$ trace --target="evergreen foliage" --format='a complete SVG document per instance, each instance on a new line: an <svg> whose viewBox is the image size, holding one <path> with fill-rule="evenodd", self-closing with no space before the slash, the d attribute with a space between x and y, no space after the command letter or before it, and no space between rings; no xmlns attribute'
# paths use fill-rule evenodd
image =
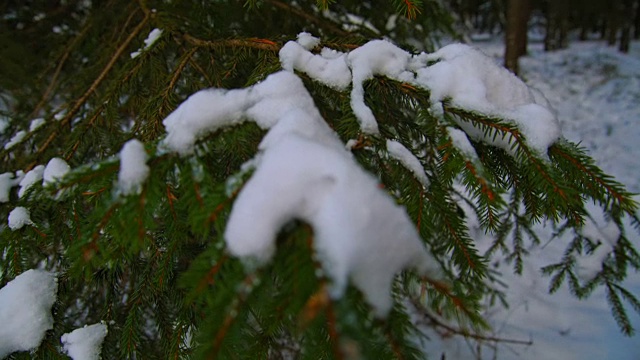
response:
<svg viewBox="0 0 640 360"><path fill-rule="evenodd" d="M640 256L627 237L640 228L631 194L599 169L579 146L562 139L541 155L528 146L521 131L509 121L444 103L444 114L433 114L429 91L380 76L365 82L365 100L379 121L380 135L363 134L350 106L349 92L332 89L299 73L322 115L345 143L354 138L353 156L409 214L420 235L448 275L444 283L407 272L398 275L393 287L394 307L386 319L375 318L360 292L351 286L340 300L329 298L328 282L313 252L314 229L300 221L286 225L278 236L278 251L270 263L252 270L226 252L223 234L234 200L252 174L241 166L254 157L265 132L252 122L216 131L198 141L194 155L182 156L157 150L165 133L162 122L187 96L207 87L230 89L250 87L280 69L278 49L302 30L322 36L322 45L348 52L372 38L387 36L406 49L430 51L451 28L450 17L438 1L277 1L109 1L65 1L52 10L48 1L35 1L30 5L6 4L2 34L22 34L0 42L17 48L0 68L2 115L10 120L0 139L3 144L21 130L27 137L12 147L0 150L3 172L27 171L58 156L69 163L73 170L56 183L31 186L21 198L15 185L8 202L0 205L0 218L6 219L16 205L30 209L32 224L15 231L0 225L0 286L31 268L41 266L58 274L58 297L53 309L55 324L35 354L15 353L10 358L61 359L59 336L83 325L105 321L110 329L101 350L104 359L248 358L340 358L422 358L419 326L436 326L478 341L497 341L482 335L488 326L480 314L484 301L504 301L499 275L488 266L493 256L504 254L520 273L530 245L546 241L533 232L532 225L548 220L560 233L575 233L560 262L543 269L550 277L550 291L556 291L565 281L578 298L587 296L596 288L604 285L615 319L624 333L633 334L624 303L640 313L640 300L621 285L630 270L640 270ZM585 283L577 274L576 257L593 253L598 246L580 231L590 216L586 204L597 204L621 231L612 255L603 259L602 271ZM118 194L119 150L133 137L145 142L150 172L139 193ZM490 138L510 139L511 153L480 141L471 140L478 157L472 157L455 147L448 129L468 122ZM386 139L397 140L417 156L430 180L428 188L387 152ZM486 254L476 250L461 203L465 203L495 240ZM154 28L163 29L159 39L145 50L143 40ZM39 36L59 20L65 23L60 34ZM39 128L29 132L30 121L41 116L47 121ZM31 21L39 12L46 15L42 23ZM35 53L26 38L41 45ZM392 16L396 27L386 27ZM51 15L64 13L63 21ZM143 47L136 58L129 55Z"/></svg>

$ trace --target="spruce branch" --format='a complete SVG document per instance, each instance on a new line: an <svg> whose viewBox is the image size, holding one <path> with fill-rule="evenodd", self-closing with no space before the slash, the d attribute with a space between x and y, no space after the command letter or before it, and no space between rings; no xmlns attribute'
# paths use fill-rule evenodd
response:
<svg viewBox="0 0 640 360"><path fill-rule="evenodd" d="M625 191L622 185L616 182L609 180L599 168L594 165L592 160L580 152L577 148L572 149L560 144L554 144L549 150L550 155L556 158L559 157L567 161L565 163L573 167L577 172L573 174L579 175L577 179L583 179L582 184L592 190L591 196L595 199L599 201L604 205L608 205L610 201L601 195L600 189L604 189L608 195L607 197L614 200L615 204L629 214L633 214L638 205L629 199L630 194Z"/></svg>
<svg viewBox="0 0 640 360"><path fill-rule="evenodd" d="M58 61L50 81L40 100L29 115L30 118L37 116L37 115L45 104L49 101L53 91L58 84L58 80L63 68L72 52L72 51L86 35L91 27L91 23L89 22L84 27L73 39L66 47L62 55Z"/></svg>
<svg viewBox="0 0 640 360"><path fill-rule="evenodd" d="M397 9L397 12L402 13L410 20L415 20L421 12L420 5L421 7L422 1L420 0L395 0L396 5Z"/></svg>
<svg viewBox="0 0 640 360"><path fill-rule="evenodd" d="M39 158L47 149L57 136L62 129L70 123L73 118L99 86L113 68L117 61L121 56L130 44L140 33L145 27L150 18L149 14L145 14L144 18L140 21L121 45L116 50L100 73L89 87L80 98L76 100L74 104L67 112L64 118L59 123L58 127L53 130L50 135L38 149L36 154L36 158ZM32 168L36 163L34 162L28 166L28 169Z"/></svg>

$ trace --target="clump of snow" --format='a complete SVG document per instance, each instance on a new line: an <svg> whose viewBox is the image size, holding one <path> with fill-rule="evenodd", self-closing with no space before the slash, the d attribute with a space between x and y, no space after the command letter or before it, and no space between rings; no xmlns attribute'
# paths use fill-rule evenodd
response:
<svg viewBox="0 0 640 360"><path fill-rule="evenodd" d="M127 195L139 193L148 175L150 170L146 163L148 156L145 150L143 143L136 139L132 139L125 144L120 152L120 169L118 175L118 189L122 194Z"/></svg>
<svg viewBox="0 0 640 360"><path fill-rule="evenodd" d="M40 270L28 270L15 278L0 290L0 339L0 359L14 352L21 351L27 351L36 349L44 338L46 331L53 328L53 318L50 310L56 299L57 287L57 278L51 273Z"/></svg>
<svg viewBox="0 0 640 360"><path fill-rule="evenodd" d="M5 172L7 173L0 174L0 203L4 203L9 201L10 191L15 183L14 174L10 172Z"/></svg>
<svg viewBox="0 0 640 360"><path fill-rule="evenodd" d="M169 150L185 154L192 153L196 139L220 128L235 125L246 120L255 121L261 128L269 130L259 145L259 153L252 163L256 168L250 180L244 185L234 204L225 233L228 250L232 255L263 263L271 259L275 251L275 239L282 226L295 219L306 220L314 229L314 246L326 272L332 280L331 295L340 298L350 278L362 292L378 316L384 316L392 306L391 284L396 273L405 268L414 267L423 274L440 278L441 270L436 260L427 252L406 212L379 188L376 180L359 167L338 137L322 118L311 97L298 77L292 73L284 71L269 76L262 82L246 89L226 91L217 89L201 91L191 96L163 121L168 134L161 145Z"/></svg>
<svg viewBox="0 0 640 360"><path fill-rule="evenodd" d="M70 171L70 166L66 162L66 161L60 158L52 158L47 165L43 172L43 185L51 184L59 180Z"/></svg>
<svg viewBox="0 0 640 360"><path fill-rule="evenodd" d="M130 54L131 59L138 57L143 51L147 50L159 39L163 32L163 30L156 28L154 28L149 34L147 38L144 40L145 46Z"/></svg>
<svg viewBox="0 0 640 360"><path fill-rule="evenodd" d="M63 334L61 338L61 342L63 345L64 352L74 360L96 360L100 359L101 345L108 331L106 324L101 323L86 326L76 329L70 333Z"/></svg>
<svg viewBox="0 0 640 360"><path fill-rule="evenodd" d="M451 127L446 127L448 134L452 141L452 145L465 157L470 160L479 160L477 153L475 149L469 140L465 132L455 128Z"/></svg>
<svg viewBox="0 0 640 360"><path fill-rule="evenodd" d="M320 43L320 39L315 37L310 34L306 32L303 32L298 34L297 39L297 43L301 45L303 47L308 50L311 50L316 47Z"/></svg>
<svg viewBox="0 0 640 360"><path fill-rule="evenodd" d="M429 187L429 180L426 175L424 168L417 157L409 150L402 144L394 140L387 140L386 144L387 150L391 156L400 162L404 166L411 171L424 187Z"/></svg>
<svg viewBox="0 0 640 360"><path fill-rule="evenodd" d="M20 130L22 131L18 131L4 146L4 149L7 150L11 148L22 141L23 141L27 134L27 132L23 130Z"/></svg>
<svg viewBox="0 0 640 360"><path fill-rule="evenodd" d="M45 168L45 165L38 165L24 175L23 179L19 183L20 188L18 194L20 198L23 196L32 185L42 180Z"/></svg>
<svg viewBox="0 0 640 360"><path fill-rule="evenodd" d="M269 76L263 81L247 89L224 90L220 89L206 89L193 94L163 121L168 136L162 141L161 146L167 149L184 155L193 153L196 140L220 128L237 125L251 118L261 129L269 129L277 123L284 121L279 128L284 129L286 123L297 132L327 142L342 144L333 131L327 127L299 77L291 73L282 71ZM272 132L268 139L277 139L277 132ZM268 141L266 137L263 142Z"/></svg>
<svg viewBox="0 0 640 360"><path fill-rule="evenodd" d="M512 122L522 131L529 146L541 154L546 154L548 147L558 140L561 135L560 125L554 114L543 104L538 103L535 95L521 80L507 70L497 65L488 57L478 50L464 44L453 44L444 47L432 54L425 57L426 61L436 63L417 70L416 82L430 90L432 102L450 101L454 106L488 115L496 116ZM499 136L495 138L485 136L481 129L474 129L469 125L462 122L458 124L470 135L479 140L501 147L510 152L509 139L503 139Z"/></svg>
<svg viewBox="0 0 640 360"><path fill-rule="evenodd" d="M25 225L29 225L33 223L30 218L30 214L29 210L23 207L17 207L11 211L8 217L8 224L9 228L13 231L20 229Z"/></svg>
<svg viewBox="0 0 640 360"><path fill-rule="evenodd" d="M409 62L410 54L387 41L383 40L373 40L349 53L347 61L351 69L352 75L351 105L355 115L359 121L363 132L370 134L379 134L377 122L370 108L364 103L364 88L363 83L367 80L371 79L376 75L384 75L394 79L401 79L400 75L405 72Z"/></svg>
<svg viewBox="0 0 640 360"><path fill-rule="evenodd" d="M36 118L31 121L29 129L29 132L32 132L38 129L43 125L45 124L45 119L41 118Z"/></svg>
<svg viewBox="0 0 640 360"><path fill-rule="evenodd" d="M448 103L460 108L503 119L516 125L524 136L527 145L543 156L549 147L561 137L560 126L554 114L547 106L547 102L529 89L522 81L479 51L469 46L461 44L448 45L432 54L423 53L412 55L385 40L374 40L348 53L334 57L326 56L331 52L325 49L319 54L314 54L297 42L290 41L281 49L280 58L283 69L290 71L301 71L322 83L342 91L351 83L351 106L364 134L379 134L378 125L374 115L364 101L364 82L379 74L394 80L408 83L430 91L432 104ZM509 138L488 136L479 128L461 121L458 125L472 138L503 148L509 152L513 152Z"/></svg>
<svg viewBox="0 0 640 360"><path fill-rule="evenodd" d="M304 72L326 85L338 90L346 90L351 82L351 73L346 61L346 54L337 52L333 52L326 50L319 55L315 55L309 52L305 46L297 42L289 41L280 50L279 55L282 68L292 72L296 69Z"/></svg>
<svg viewBox="0 0 640 360"><path fill-rule="evenodd" d="M289 135L264 151L259 164L251 179L246 183L234 204L225 233L228 249L235 256L255 258L260 262L268 261L274 253L276 235L283 226L294 219L301 219L309 223L314 229L314 246L322 262L324 269L332 280L331 295L336 298L341 296L349 279L362 291L367 301L372 305L377 316L385 316L392 304L390 293L393 278L398 271L408 267L413 267L423 274L439 278L441 274L437 261L426 251L412 223L403 208L399 207L385 192L378 188L376 179L363 171L342 149L336 149L296 135Z"/></svg>

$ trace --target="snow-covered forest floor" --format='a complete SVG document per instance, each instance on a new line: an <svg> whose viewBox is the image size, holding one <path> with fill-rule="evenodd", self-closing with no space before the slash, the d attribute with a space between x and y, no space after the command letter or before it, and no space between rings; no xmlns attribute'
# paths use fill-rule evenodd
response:
<svg viewBox="0 0 640 360"><path fill-rule="evenodd" d="M633 43L629 54L623 54L599 41L572 42L568 49L551 53L544 52L542 43L529 44L529 54L520 61L522 76L530 86L542 92L556 111L566 138L582 144L603 170L627 186L634 193L640 193L640 42ZM541 275L540 267L560 261L565 242L562 238L546 243L554 231L548 226L540 225L538 230L544 246L531 249L531 255L521 276L511 275L513 266L502 262L498 265L509 287L507 293L510 309L492 309L487 315L494 327L494 336L506 339L532 341L532 346L502 342L496 348L486 347L480 349L482 359L492 359L496 354L498 359L610 359L625 360L640 359L640 335L629 338L620 333L608 307L604 290L600 288L586 300L578 300L570 294L566 284L555 294L548 295L549 278ZM478 354L478 348L455 337L445 341L446 359L467 358ZM500 38L493 41L473 44L500 63L504 49ZM631 273L626 284L636 296L640 296L640 273ZM640 316L627 306L628 312L636 329L640 329ZM436 353L443 349L442 344L437 341L427 346ZM474 234L482 251L484 234ZM634 236L636 247L640 247L640 236Z"/></svg>

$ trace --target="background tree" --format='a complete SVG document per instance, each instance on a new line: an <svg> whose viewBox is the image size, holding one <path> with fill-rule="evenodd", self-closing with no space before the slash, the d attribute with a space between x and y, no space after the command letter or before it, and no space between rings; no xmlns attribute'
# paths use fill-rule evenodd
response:
<svg viewBox="0 0 640 360"><path fill-rule="evenodd" d="M423 356L414 339L421 334L411 316L429 318L453 333L482 341L487 324L478 314L484 300L501 300L500 277L487 267L493 255L505 254L520 272L526 259L526 244L541 241L530 229L535 222L550 221L560 232L576 234L561 261L546 268L555 290L565 281L578 297L586 296L599 286L606 286L614 315L624 333L633 333L622 302L638 307L638 300L621 285L629 269L640 269L640 257L627 237L637 223L636 205L622 186L600 171L578 146L560 138L553 118L518 80L473 50L458 45L434 54L413 56L388 42L367 40L387 36L408 50L434 50L437 39L452 31L451 19L438 1L317 1L148 1L6 2L3 47L16 47L16 56L3 57L3 132L0 215L9 221L0 230L0 285L4 285L36 266L56 273L58 283L51 330L33 353L15 352L10 358L61 358L60 339L75 328L104 321L108 329L102 348L102 358L419 358ZM244 257L245 248L230 240L229 229L240 205L261 197L285 201L298 185L295 165L329 171L298 193L305 201L277 227L273 245ZM336 289L335 264L328 264L320 241L362 239L360 246L391 230L378 254L354 252L349 286ZM591 219L584 202L596 202L620 232L608 248L580 232ZM358 178L357 185L330 199L342 205L318 215L304 206L320 201L316 196L343 183L340 176ZM497 83L479 106L437 79L464 85ZM496 239L487 253L478 253L466 224L472 216ZM260 214L235 223L234 230L246 235L282 207L274 205ZM395 261L392 271L414 266L423 271L398 271L389 290L362 268L387 275L385 260ZM587 280L577 274L579 260L593 259L596 271ZM286 190L256 186L269 174L288 184ZM541 136L523 124L530 120L546 124L551 136ZM273 162L275 148L290 161ZM286 140L273 123L283 132L301 131ZM282 146L301 143L308 152ZM296 128L305 120L317 127ZM350 228L359 219L369 226ZM323 227L324 221L344 225ZM300 183L308 172L298 171ZM275 162L273 173L264 169ZM276 107L263 103L276 99Z"/></svg>
<svg viewBox="0 0 640 360"><path fill-rule="evenodd" d="M525 55L527 50L527 43L528 23L531 11L531 4L529 0L511 0L507 2L507 24L505 38L505 67L518 75L518 61L519 57Z"/></svg>

